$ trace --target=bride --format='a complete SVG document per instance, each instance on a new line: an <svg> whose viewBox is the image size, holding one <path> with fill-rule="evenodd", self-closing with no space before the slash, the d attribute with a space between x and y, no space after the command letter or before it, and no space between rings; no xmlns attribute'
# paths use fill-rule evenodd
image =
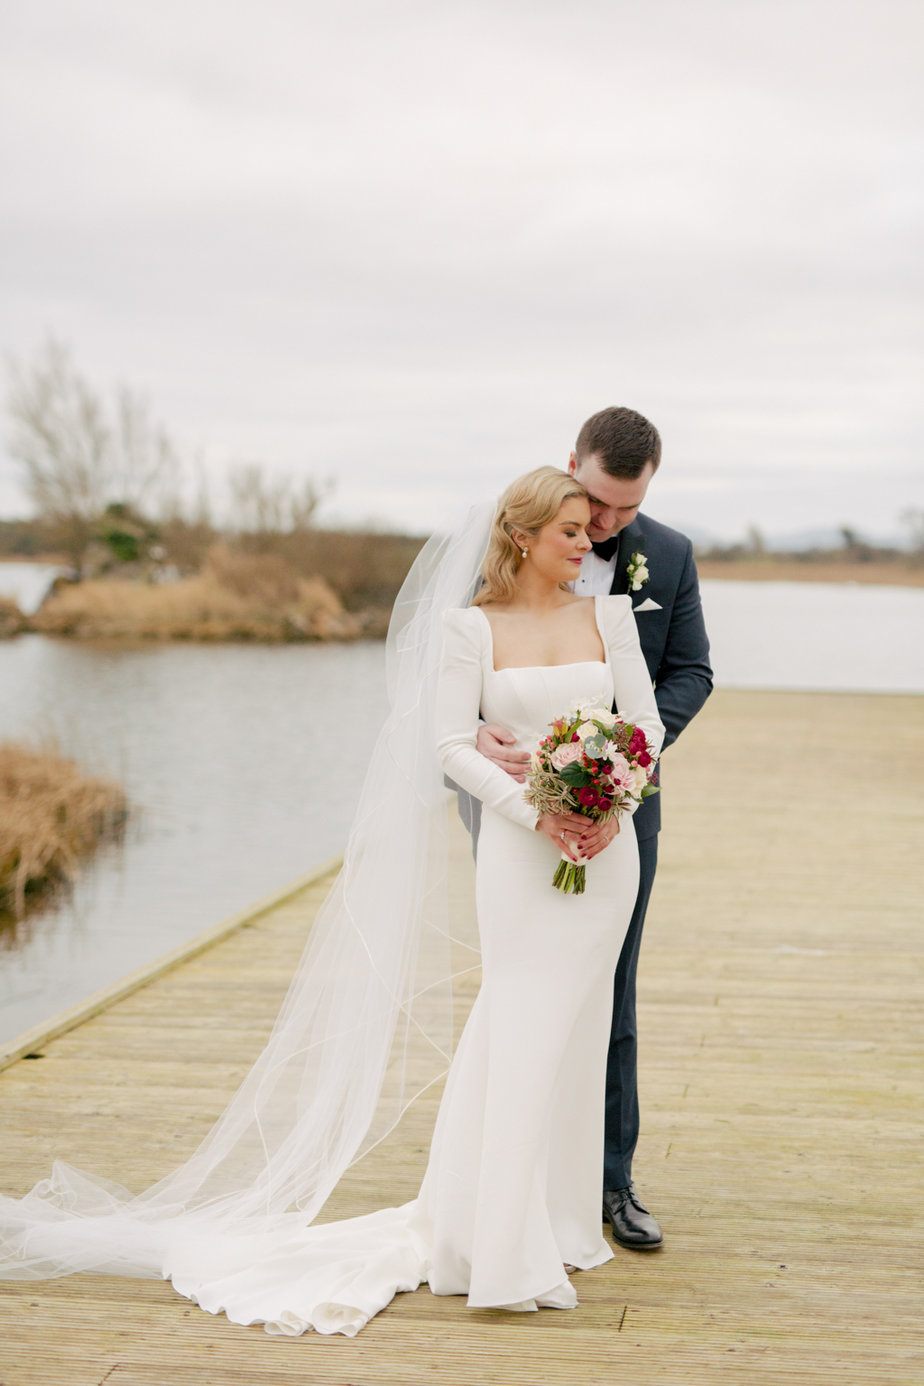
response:
<svg viewBox="0 0 924 1386"><path fill-rule="evenodd" d="M614 971L636 894L639 859L628 817L594 825L578 815L540 815L523 799L523 788L474 748L479 717L506 725L529 750L556 719L581 703L613 705L658 748L663 734L628 597L577 598L569 589L590 546L588 494L571 475L545 466L511 484L491 517L476 509L455 532L425 545L395 605L387 652L390 712L373 754L340 875L315 922L308 945L267 1047L205 1142L184 1165L140 1196L61 1163L23 1199L0 1198L0 1277L35 1278L85 1271L170 1278L178 1291L212 1312L277 1333L355 1333L397 1293L427 1281L435 1294L465 1294L471 1306L528 1310L577 1304L566 1268L596 1266L611 1257L601 1230L604 1079ZM453 938L448 924L445 775L484 803L475 873L483 982L451 1061L421 1190L411 1204L321 1226L313 1221L344 1170L382 1138L414 1097L444 1074L452 1047ZM560 855L588 862L586 894L564 896L550 884ZM319 775L335 774L336 734L333 752L319 744Z"/></svg>

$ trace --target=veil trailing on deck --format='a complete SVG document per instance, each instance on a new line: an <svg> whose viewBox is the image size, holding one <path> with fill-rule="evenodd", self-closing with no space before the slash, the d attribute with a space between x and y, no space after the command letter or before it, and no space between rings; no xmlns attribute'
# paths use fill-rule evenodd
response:
<svg viewBox="0 0 924 1386"><path fill-rule="evenodd" d="M310 938L265 1049L204 1142L185 1163L140 1196L62 1163L21 1200L0 1196L0 1278L45 1278L83 1270L159 1277L179 1246L222 1234L271 1232L296 1215L305 1226L315 1217L346 1168L391 1130L408 1104L447 1071L452 1051L453 942L469 949L463 971L477 963L474 938L454 941L449 927L447 889L447 794L435 750L434 697L445 609L469 605L484 560L494 505L477 505L451 534L430 538L415 562L395 603L386 645L388 714L375 745L340 872L312 927ZM330 773L323 758L335 759L339 729L324 728L318 735L318 776Z"/></svg>

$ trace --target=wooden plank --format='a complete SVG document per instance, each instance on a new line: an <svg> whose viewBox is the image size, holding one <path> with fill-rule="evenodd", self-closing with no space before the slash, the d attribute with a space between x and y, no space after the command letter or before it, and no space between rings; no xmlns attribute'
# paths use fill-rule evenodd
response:
<svg viewBox="0 0 924 1386"><path fill-rule="evenodd" d="M664 1251L646 1256L618 1250L613 1263L576 1277L581 1304L574 1312L516 1316L478 1310L421 1291L401 1297L355 1340L282 1340L202 1314L161 1283L87 1276L5 1287L0 1298L1 1386L193 1386L296 1382L465 1386L481 1382L670 1384L915 1383L924 1381L920 1293L920 1114L924 1083L920 1011L924 982L920 928L924 699L844 695L719 693L665 759L667 824L640 977L643 1133L636 1161L638 1181L666 1228ZM324 890L319 883L46 1045L43 1060L16 1062L0 1076L0 1188L23 1193L58 1155L138 1188L158 1177L199 1141L264 1040ZM397 1132L350 1173L331 1202L331 1215L359 1212L413 1197L423 1168L437 1093L414 1107ZM457 840L453 884L464 895L468 850Z"/></svg>

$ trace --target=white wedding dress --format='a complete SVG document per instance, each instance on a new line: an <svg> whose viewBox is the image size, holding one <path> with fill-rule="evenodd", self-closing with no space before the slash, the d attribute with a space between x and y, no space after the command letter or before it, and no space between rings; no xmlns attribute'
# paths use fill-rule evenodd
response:
<svg viewBox="0 0 924 1386"><path fill-rule="evenodd" d="M637 846L629 817L611 844L588 865L586 893L564 896L550 884L559 856L549 838L534 831L537 813L524 802L523 787L478 754L474 746L479 715L510 727L522 749L531 749L552 720L583 702L611 706L642 727L656 748L664 735L627 597L594 598L605 659L555 666L494 670L490 623L480 609L448 610L435 716L439 753L445 773L485 804L476 868L476 896L483 965L482 986L452 1060L420 1195L409 1205L318 1227L296 1212L276 1218L270 1230L217 1234L193 1214L166 1227L156 1267L182 1295L241 1324L263 1323L269 1332L295 1334L308 1330L353 1335L397 1294L425 1282L439 1295L466 1295L471 1307L570 1308L578 1301L564 1266L590 1268L611 1257L601 1231L604 1082L615 968L639 881ZM69 1228L59 1221L49 1229L49 1254L59 1256Z"/></svg>

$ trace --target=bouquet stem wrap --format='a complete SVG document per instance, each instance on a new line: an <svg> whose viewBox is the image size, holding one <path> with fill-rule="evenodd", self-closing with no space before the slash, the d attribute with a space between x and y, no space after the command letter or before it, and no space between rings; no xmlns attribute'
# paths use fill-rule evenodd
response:
<svg viewBox="0 0 924 1386"><path fill-rule="evenodd" d="M564 893L582 894L586 891L586 864L582 862L576 862L563 852L561 856L561 860L553 878L552 885ZM602 822L614 816L612 812L599 814L595 821Z"/></svg>

